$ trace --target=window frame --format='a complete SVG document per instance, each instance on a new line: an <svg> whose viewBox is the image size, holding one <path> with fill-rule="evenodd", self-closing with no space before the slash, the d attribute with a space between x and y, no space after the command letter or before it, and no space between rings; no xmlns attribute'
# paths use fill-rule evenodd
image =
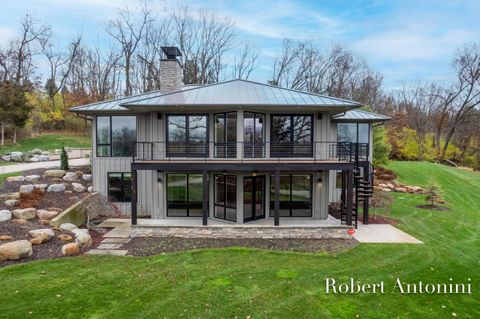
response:
<svg viewBox="0 0 480 319"><path fill-rule="evenodd" d="M242 131L244 142L244 152L243 156L246 158L265 158L266 154L265 145L266 145L267 115L266 113L251 111L244 111L243 122L243 133ZM245 142L245 137L246 133L245 128L245 118L246 120L245 114L247 113L253 115L253 142ZM263 119L262 127L262 131L261 142L255 142L256 132L256 125L257 115L261 115ZM251 148L251 156L247 156L247 150L250 150ZM257 151L260 147L260 152Z"/></svg>
<svg viewBox="0 0 480 319"><path fill-rule="evenodd" d="M193 158L198 157L202 158L209 157L210 149L209 151L210 135L210 113L167 113L165 116L165 135L166 157L191 157ZM205 153L199 153L191 154L188 150L184 153L178 153L169 151L169 147L168 146L170 142L169 139L169 116L182 116L186 118L185 146L190 145L189 141L190 137L190 125L189 116L206 116L206 130Z"/></svg>
<svg viewBox="0 0 480 319"><path fill-rule="evenodd" d="M200 175L203 181L203 177L201 173L190 172L186 173L182 172L169 172L171 173L166 173L165 178L165 188L166 194L165 198L166 208L166 217L173 218L203 218L200 216L190 216L190 210L191 206L190 201L190 185L189 183L190 175ZM186 215L184 216L169 216L169 202L168 193L169 195L168 189L169 191L168 175L185 175L186 177ZM209 201L207 201L207 213L209 217Z"/></svg>
<svg viewBox="0 0 480 319"><path fill-rule="evenodd" d="M232 206L228 205L227 194L227 177L234 177L235 179L235 185L237 188L238 182L237 175L227 174L214 174L214 217L221 220L224 220L232 222L237 222L237 213L238 201L236 191L235 192L235 206ZM225 200L223 205L217 204L216 200L217 182L216 180L218 176L223 176L224 178L223 185L223 189ZM235 220L233 220L227 219L227 208L234 209L235 211ZM224 209L224 218L217 217L216 214L216 207L220 207Z"/></svg>
<svg viewBox="0 0 480 319"><path fill-rule="evenodd" d="M130 180L132 179L131 172L108 172L107 175L107 197L109 202L114 203L131 203L131 199L130 201L126 201L125 198L125 180L124 176L126 175L130 175ZM121 189L121 201L110 201L110 175L112 175L113 174L120 174L121 176L121 180L122 184ZM131 185L130 190L130 199L132 195L132 192Z"/></svg>
<svg viewBox="0 0 480 319"><path fill-rule="evenodd" d="M313 202L313 174L293 173L289 174L280 174L280 176L289 176L289 216L280 216L283 218L312 218L313 216L314 203ZM292 176L296 176L294 175L301 176L310 176L310 190L309 194L311 207L309 216L293 216L292 199L293 187L292 189L293 181ZM269 217L274 217L275 212L272 208L274 205L274 196L272 196L272 188L274 192L274 183L272 183L273 175L270 175L270 191L269 189L270 194L269 213Z"/></svg>
<svg viewBox="0 0 480 319"><path fill-rule="evenodd" d="M371 123L359 122L338 122L337 125L337 142L342 143L355 143L366 144L370 144L371 127ZM346 125L344 124L349 125L347 124L352 124L356 126L355 129L355 141L340 141L339 138L339 125ZM368 142L359 142L359 133L360 131L359 126L360 124L364 124L368 126L367 136L368 138Z"/></svg>
<svg viewBox="0 0 480 319"><path fill-rule="evenodd" d="M135 117L135 143L138 141L137 136L137 115L128 115L124 114L122 115L99 115L95 116L95 153L96 157L131 157L135 155L133 154L126 156L113 156L113 142L112 117ZM98 118L109 118L109 143L99 143L98 126ZM108 147L109 151L109 155L99 155L98 148L99 150L99 146L102 147ZM134 150L136 148L134 145Z"/></svg>
<svg viewBox="0 0 480 319"><path fill-rule="evenodd" d="M237 149L238 135L237 137L238 129L238 115L237 111L228 111L226 112L213 113L213 119L214 123L213 124L214 130L213 134L214 144L215 149L214 152L214 158L237 158ZM227 114L235 114L235 140L234 145L228 144L233 142L227 142L227 132L228 128L227 123ZM224 142L217 142L217 131L216 122L217 116L222 116L224 122L223 137ZM223 147L223 154L219 154L217 147ZM230 149L234 150L233 151L233 156L229 156L230 154Z"/></svg>
<svg viewBox="0 0 480 319"><path fill-rule="evenodd" d="M314 113L308 113L304 114L302 113L298 114L278 113L271 113L270 116L270 157L277 158L288 157L292 158L299 157L304 157L308 158L313 157L314 135L315 130ZM301 116L306 117L310 117L311 128L310 141L310 145L311 149L306 153L295 153L293 150L283 154L282 153L276 154L272 150L272 145L282 145L282 143L274 143L273 141L274 117L289 117L290 121L289 137L289 141L287 145L293 149L294 146L297 145L294 141L294 135L295 137L294 128L294 117L299 117Z"/></svg>

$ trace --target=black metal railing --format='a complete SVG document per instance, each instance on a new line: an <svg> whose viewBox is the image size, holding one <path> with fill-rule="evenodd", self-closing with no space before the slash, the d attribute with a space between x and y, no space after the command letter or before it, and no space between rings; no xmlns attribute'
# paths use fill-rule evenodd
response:
<svg viewBox="0 0 480 319"><path fill-rule="evenodd" d="M247 143L243 142L227 143L205 142L192 143L164 142L156 142L138 141L135 146L134 161L150 161L180 158L201 159L237 159L242 160L265 159L309 159L317 161L368 161L369 157L369 143L334 142L285 143L272 143L268 142L260 143Z"/></svg>

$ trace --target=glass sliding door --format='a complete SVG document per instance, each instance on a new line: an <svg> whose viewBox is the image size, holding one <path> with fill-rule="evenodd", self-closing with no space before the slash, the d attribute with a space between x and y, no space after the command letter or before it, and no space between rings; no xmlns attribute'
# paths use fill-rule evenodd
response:
<svg viewBox="0 0 480 319"><path fill-rule="evenodd" d="M265 132L264 125L265 127L265 115L260 113L244 112L244 158L261 158L265 157L265 140L264 136Z"/></svg>
<svg viewBox="0 0 480 319"><path fill-rule="evenodd" d="M280 175L280 211L279 213L280 217L312 217L312 176L307 174L289 174L289 175ZM274 205L275 191L274 176L271 176L270 185L270 216L274 217Z"/></svg>
<svg viewBox="0 0 480 319"><path fill-rule="evenodd" d="M220 158L235 158L237 154L236 155L237 144L236 146L237 138L237 112L230 112L226 113L215 114L215 157Z"/></svg>
<svg viewBox="0 0 480 319"><path fill-rule="evenodd" d="M167 217L201 217L203 208L203 200L202 196L203 192L209 190L203 190L202 185L203 178L201 174L196 174L175 173L171 174L167 174Z"/></svg>
<svg viewBox="0 0 480 319"><path fill-rule="evenodd" d="M236 222L237 205L236 196L236 175L215 175L215 180L214 215L215 218Z"/></svg>
<svg viewBox="0 0 480 319"><path fill-rule="evenodd" d="M251 176L244 178L244 222L265 218L265 176Z"/></svg>
<svg viewBox="0 0 480 319"><path fill-rule="evenodd" d="M270 142L271 140L270 153L271 157L313 157L313 115L276 115L276 114L271 117L271 133Z"/></svg>
<svg viewBox="0 0 480 319"><path fill-rule="evenodd" d="M171 115L171 114L167 116L167 130L166 134L167 138L166 147L166 153L168 157L208 157L208 115L195 115L191 114L185 115Z"/></svg>

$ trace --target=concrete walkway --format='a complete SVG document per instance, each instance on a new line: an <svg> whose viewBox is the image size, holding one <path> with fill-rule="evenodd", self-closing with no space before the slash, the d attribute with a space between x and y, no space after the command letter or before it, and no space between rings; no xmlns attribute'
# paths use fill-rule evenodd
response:
<svg viewBox="0 0 480 319"><path fill-rule="evenodd" d="M423 242L406 233L395 227L389 224L376 224L364 225L359 223L358 227L355 232L353 236L355 239L361 243L396 243L419 244L423 244Z"/></svg>
<svg viewBox="0 0 480 319"><path fill-rule="evenodd" d="M50 161L40 162L26 163L4 166L0 166L0 174L19 172L21 172L29 170L42 168L46 169L51 168L56 168L60 167L60 161L59 160L55 161ZM71 167L89 165L90 163L89 158L79 158L77 159L70 159L69 164Z"/></svg>

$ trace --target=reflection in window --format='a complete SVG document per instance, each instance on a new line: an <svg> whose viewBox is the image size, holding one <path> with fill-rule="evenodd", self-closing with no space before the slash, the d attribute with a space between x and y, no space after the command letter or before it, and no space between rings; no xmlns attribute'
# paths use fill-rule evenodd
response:
<svg viewBox="0 0 480 319"><path fill-rule="evenodd" d="M236 199L236 175L215 175L215 209L214 214L215 218L236 222L236 208L237 204Z"/></svg>
<svg viewBox="0 0 480 319"><path fill-rule="evenodd" d="M236 154L237 128L237 116L236 112L230 112L228 113L215 114L215 157L224 158L235 158Z"/></svg>
<svg viewBox="0 0 480 319"><path fill-rule="evenodd" d="M249 158L261 158L265 156L264 137L265 132L264 131L265 115L260 113L244 112L244 157Z"/></svg>
<svg viewBox="0 0 480 319"><path fill-rule="evenodd" d="M98 116L96 123L97 153L97 157L107 157L111 156L116 157L129 157L133 155L136 139L136 116Z"/></svg>
<svg viewBox="0 0 480 319"><path fill-rule="evenodd" d="M202 156L200 157L208 156L208 115L167 115L167 156Z"/></svg>
<svg viewBox="0 0 480 319"><path fill-rule="evenodd" d="M108 193L108 200L111 202L131 202L131 173L108 173L107 181Z"/></svg>
<svg viewBox="0 0 480 319"><path fill-rule="evenodd" d="M167 216L172 217L201 217L203 209L203 196L202 198L203 190L202 185L203 179L201 174L183 174L167 174Z"/></svg>
<svg viewBox="0 0 480 319"><path fill-rule="evenodd" d="M280 217L312 217L312 175L294 174L288 175L280 175ZM274 209L275 187L274 176L271 176L270 185L270 216L274 217Z"/></svg>
<svg viewBox="0 0 480 319"><path fill-rule="evenodd" d="M338 123L337 126L337 142L360 143L369 143L369 123Z"/></svg>
<svg viewBox="0 0 480 319"><path fill-rule="evenodd" d="M271 157L309 157L313 156L313 123L312 125L313 119L312 115L272 115L271 144Z"/></svg>

